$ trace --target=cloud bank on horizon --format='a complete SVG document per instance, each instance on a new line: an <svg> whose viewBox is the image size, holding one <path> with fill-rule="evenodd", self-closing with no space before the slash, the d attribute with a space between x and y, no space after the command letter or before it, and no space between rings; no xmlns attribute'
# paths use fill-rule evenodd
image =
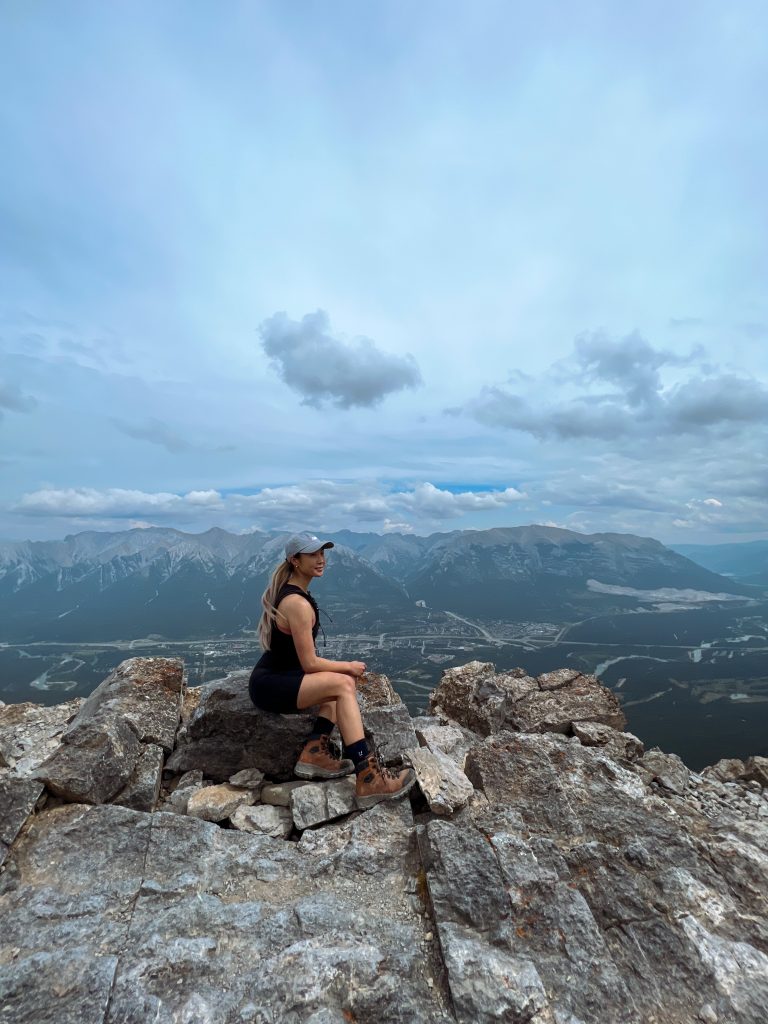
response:
<svg viewBox="0 0 768 1024"><path fill-rule="evenodd" d="M416 532L537 522L585 532L632 532L675 543L768 538L768 359L767 126L768 9L756 0L738 0L727 9L686 1L622 11L606 0L534 10L523 3L391 0L387 5L233 4L215 12L183 3L61 6L50 1L6 15L0 45L0 121L7 155L0 167L0 539L52 539L72 531L158 524L186 529L351 529Z"/></svg>

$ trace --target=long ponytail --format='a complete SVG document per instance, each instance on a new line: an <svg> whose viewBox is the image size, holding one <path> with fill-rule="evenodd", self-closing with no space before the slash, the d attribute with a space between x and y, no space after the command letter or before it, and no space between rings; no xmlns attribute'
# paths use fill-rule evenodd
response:
<svg viewBox="0 0 768 1024"><path fill-rule="evenodd" d="M269 651L271 647L271 639L272 627L276 620L277 612L275 601L280 590L290 577L293 568L286 558L276 568L272 574L270 581L262 596L262 603L263 609L258 628L260 644L264 651Z"/></svg>

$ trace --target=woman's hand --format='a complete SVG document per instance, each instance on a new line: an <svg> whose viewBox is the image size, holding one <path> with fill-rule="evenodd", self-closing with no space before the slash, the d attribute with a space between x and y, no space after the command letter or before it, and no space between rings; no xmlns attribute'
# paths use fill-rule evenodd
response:
<svg viewBox="0 0 768 1024"><path fill-rule="evenodd" d="M363 675L366 670L366 664L359 661L348 662L349 666L349 673L357 678Z"/></svg>

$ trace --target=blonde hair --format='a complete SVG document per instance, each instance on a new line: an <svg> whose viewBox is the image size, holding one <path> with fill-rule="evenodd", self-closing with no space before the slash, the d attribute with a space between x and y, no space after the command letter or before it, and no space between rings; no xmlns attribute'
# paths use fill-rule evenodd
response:
<svg viewBox="0 0 768 1024"><path fill-rule="evenodd" d="M272 628L277 616L277 609L275 603L278 594L283 585L289 580L293 567L286 558L276 568L272 574L270 581L262 596L262 603L263 609L259 623L258 630L260 643L263 650L268 652L271 648L271 640Z"/></svg>

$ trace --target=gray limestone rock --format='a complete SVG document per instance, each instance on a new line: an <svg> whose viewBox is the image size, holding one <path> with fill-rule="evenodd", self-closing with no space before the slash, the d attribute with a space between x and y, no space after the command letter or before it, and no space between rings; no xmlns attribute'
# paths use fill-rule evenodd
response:
<svg viewBox="0 0 768 1024"><path fill-rule="evenodd" d="M474 787L456 763L438 747L433 750L426 746L405 751L405 761L414 768L419 786L433 812L440 815L450 815L465 806L474 791Z"/></svg>
<svg viewBox="0 0 768 1024"><path fill-rule="evenodd" d="M174 791L178 791L187 788L201 788L204 784L204 774L202 770L192 770L184 773L179 777Z"/></svg>
<svg viewBox="0 0 768 1024"><path fill-rule="evenodd" d="M261 788L264 778L264 773L258 769L253 768L245 769L236 773L229 779L229 784L257 791Z"/></svg>
<svg viewBox="0 0 768 1024"><path fill-rule="evenodd" d="M142 657L127 659L117 666L84 702L69 733L80 724L96 719L103 720L107 711L131 724L140 742L160 745L168 754L172 750L181 712L183 684L183 662L179 659Z"/></svg>
<svg viewBox="0 0 768 1024"><path fill-rule="evenodd" d="M296 828L302 830L337 818L355 811L357 807L355 796L355 776L350 776L328 782L313 783L293 789L290 795L291 812Z"/></svg>
<svg viewBox="0 0 768 1024"><path fill-rule="evenodd" d="M402 809L375 809L356 820L371 820L371 832L347 839L329 871L322 853L266 836L227 829L194 818L158 813L150 816L115 806L72 806L41 812L13 849L15 884L0 890L0 981L3 1024L118 1024L228 1022L328 1024L354 1020L361 1024L437 1024L445 1019L440 993L429 987L424 965L424 921L412 905L405 886L415 873L409 826L401 819ZM381 874L361 873L369 841L368 861L380 858L377 845L386 852Z"/></svg>
<svg viewBox="0 0 768 1024"><path fill-rule="evenodd" d="M724 782L739 781L743 776L746 768L744 760L733 758L728 758L720 760L713 765L706 766L701 773L704 777L712 777Z"/></svg>
<svg viewBox="0 0 768 1024"><path fill-rule="evenodd" d="M472 662L463 666L446 670L439 685L430 698L430 707L433 712L483 736L509 729L524 732L558 732L571 735L573 721L602 723L620 731L627 723L617 697L594 677L563 669L533 680L520 669L497 673L492 663Z"/></svg>
<svg viewBox="0 0 768 1024"><path fill-rule="evenodd" d="M44 783L51 792L72 802L103 803L109 801L127 785L134 771L142 746L132 726L125 720L115 715L107 706L84 720L77 718L63 736L60 745L30 776Z"/></svg>
<svg viewBox="0 0 768 1024"><path fill-rule="evenodd" d="M178 659L152 658L134 658L122 662L97 688L81 706L75 718L61 737L61 742L53 752L32 774L55 794L74 802L102 803L111 800L129 784L145 744L154 744L168 751L172 748L181 706L183 665ZM144 770L156 759L151 753L143 765Z"/></svg>
<svg viewBox="0 0 768 1024"><path fill-rule="evenodd" d="M43 785L33 780L18 778L9 775L0 777L0 865L4 862L10 847L29 816L34 811L43 792Z"/></svg>
<svg viewBox="0 0 768 1024"><path fill-rule="evenodd" d="M512 705L506 717L506 727L526 732L556 732L571 735L573 721L591 721L608 725L619 731L625 727L626 721L617 696L593 676L580 675L555 689L532 691Z"/></svg>
<svg viewBox="0 0 768 1024"><path fill-rule="evenodd" d="M537 682L518 669L509 672L497 673L494 664L474 661L462 666L446 669L438 686L430 695L430 711L440 717L450 719L483 736L488 735L504 727L508 710L517 700L538 689Z"/></svg>
<svg viewBox="0 0 768 1024"><path fill-rule="evenodd" d="M260 792L260 801L264 804L285 807L290 807L291 803L291 795L293 791L303 786L312 785L312 783L305 781L291 781L274 784L269 784L263 787Z"/></svg>
<svg viewBox="0 0 768 1024"><path fill-rule="evenodd" d="M747 781L757 781L762 788L768 787L768 757L755 755L749 757L746 763L743 777Z"/></svg>
<svg viewBox="0 0 768 1024"><path fill-rule="evenodd" d="M219 822L231 817L237 809L253 803L253 795L250 791L227 784L219 784L196 789L190 796L187 802L186 813L194 817L213 822Z"/></svg>
<svg viewBox="0 0 768 1024"><path fill-rule="evenodd" d="M666 789L677 794L684 793L688 787L691 772L677 755L664 753L656 747L645 752L641 760L642 767L651 772L654 778Z"/></svg>
<svg viewBox="0 0 768 1024"><path fill-rule="evenodd" d="M357 683L357 689L358 701L363 711L373 707L393 705L402 703L402 699L392 686L388 676L368 671Z"/></svg>
<svg viewBox="0 0 768 1024"><path fill-rule="evenodd" d="M94 955L93 951L82 948L58 948L13 958L8 962L0 964L0 1023L9 1024L103 1024L118 963L118 956Z"/></svg>
<svg viewBox="0 0 768 1024"><path fill-rule="evenodd" d="M580 677L581 673L576 670L565 668L542 674L538 677L538 682L540 690L555 690L563 688L576 680Z"/></svg>
<svg viewBox="0 0 768 1024"><path fill-rule="evenodd" d="M204 771L206 776L222 783L241 770L255 767L277 782L290 779L299 753L314 720L310 714L278 715L263 711L253 706L248 693L249 672L235 672L223 679L205 684L201 689L198 705L187 724L180 729L176 748L166 764L169 769L179 772L195 769Z"/></svg>
<svg viewBox="0 0 768 1024"><path fill-rule="evenodd" d="M582 746L556 734L535 735L500 733L469 751L466 771L489 800L488 809L456 822L430 823L423 832L424 863L440 941L446 951L454 929L488 947L488 964L502 952L533 964L548 998L536 1011L556 1021L610 1021L614 1024L642 1024L650 1020L689 1024L716 1007L718 1020L757 1024L768 993L768 896L768 856L764 852L768 827L747 816L746 799L721 811L719 784L688 773L661 797L635 770L605 756L605 746ZM467 960L445 956L450 992L461 991ZM653 756L654 773L676 771L680 766ZM464 863L480 865L473 878L461 867ZM474 1008L479 1020L492 1019L490 1010ZM638 972L638 953L645 968Z"/></svg>
<svg viewBox="0 0 768 1024"><path fill-rule="evenodd" d="M283 807L259 804L255 806L246 806L238 807L231 817L231 824L237 829L248 832L265 834L277 838L287 838L293 828L293 821L290 810Z"/></svg>
<svg viewBox="0 0 768 1024"><path fill-rule="evenodd" d="M304 870L312 877L324 878L337 877L358 884L362 878L366 886L381 884L386 890L404 886L405 879L401 877L404 863L409 865L409 875L415 876L419 868L413 856L413 816L410 804L407 800L381 802L366 812L315 830L304 830L296 848L304 858Z"/></svg>
<svg viewBox="0 0 768 1024"><path fill-rule="evenodd" d="M367 738L374 747L386 765L402 764L404 751L419 746L407 708L402 702L389 706L376 706L366 709L363 713L363 721Z"/></svg>
<svg viewBox="0 0 768 1024"><path fill-rule="evenodd" d="M7 857L0 879L0 1021L16 1024L172 1024L220 1021L224 1024L434 1024L445 1020L542 1024L764 1024L768 993L768 798L760 785L766 761L757 757L740 766L737 780L689 772L675 756L638 749L636 737L616 731L611 703L593 678L562 670L536 679L477 663L444 675L447 712L415 723L423 747L410 743L415 759L456 772L465 759L466 777L477 788L452 816L434 817L417 797L418 827L408 799L353 813L354 779L263 786L263 804L230 809L230 828L180 814L140 813L121 806L47 805L32 814L34 791L17 800L8 768L0 772L0 818ZM299 746L308 728L299 717L268 716L242 703L246 675L203 687L187 707L178 771L189 770L167 799L183 804L201 797L205 775L231 784L207 788L254 799L254 778L294 766L293 734ZM382 736L401 713L388 685L377 678L363 700L364 714L383 715ZM291 819L285 801L307 809L299 842L284 841ZM95 724L108 733L103 700L80 724L84 741ZM284 724L298 728L270 749L270 736ZM133 728L118 718L137 743L136 761L146 751ZM435 809L442 789L434 775Z"/></svg>
<svg viewBox="0 0 768 1024"><path fill-rule="evenodd" d="M642 756L644 749L643 743L635 736L628 732L620 732L608 725L590 721L585 722L576 721L572 723L573 733L584 746L600 746L607 755L612 758L633 761Z"/></svg>
<svg viewBox="0 0 768 1024"><path fill-rule="evenodd" d="M555 1019L548 1008L547 994L533 962L501 948L493 946L472 932L447 922L440 930L441 944L453 1006L459 1024L494 1024L499 1021L519 1022L529 1024L555 1024Z"/></svg>
<svg viewBox="0 0 768 1024"><path fill-rule="evenodd" d="M48 707L32 703L8 704L0 706L0 762L18 776L26 776L42 763L59 745L61 736L83 704L83 698L76 698L61 704Z"/></svg>
<svg viewBox="0 0 768 1024"><path fill-rule="evenodd" d="M164 757L164 751L161 746L154 744L144 744L141 749L132 774L123 790L112 799L113 803L140 811L152 812L157 805L161 786Z"/></svg>

